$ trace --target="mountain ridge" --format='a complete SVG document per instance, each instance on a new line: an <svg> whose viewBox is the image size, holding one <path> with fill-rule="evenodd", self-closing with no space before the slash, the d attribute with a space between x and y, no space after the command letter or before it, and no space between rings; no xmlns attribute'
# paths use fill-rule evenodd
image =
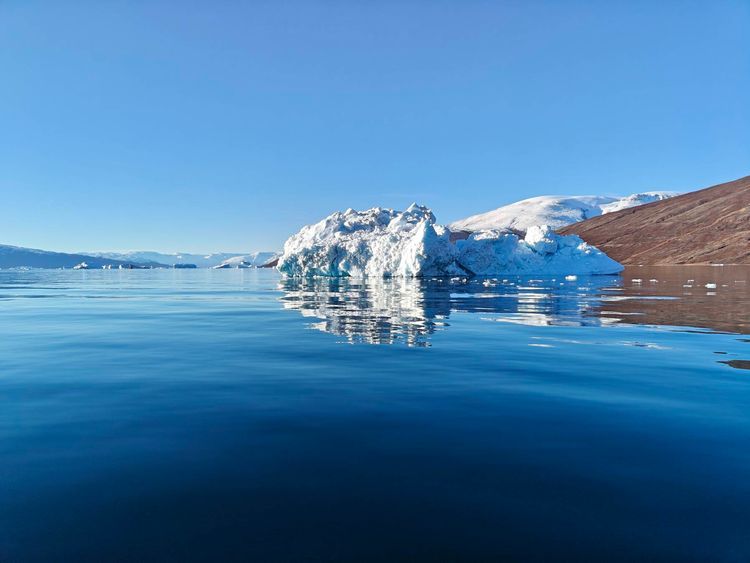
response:
<svg viewBox="0 0 750 563"><path fill-rule="evenodd" d="M165 267L166 265L153 262L141 262L113 259L80 253L69 253L50 251L10 245L0 245L0 269L11 268L71 268L85 261L90 268L100 268L104 266L116 267L132 265Z"/></svg>
<svg viewBox="0 0 750 563"><path fill-rule="evenodd" d="M670 264L750 264L750 175L741 178L667 199L599 216L558 229L561 234L576 234L623 264L663 265Z"/></svg>

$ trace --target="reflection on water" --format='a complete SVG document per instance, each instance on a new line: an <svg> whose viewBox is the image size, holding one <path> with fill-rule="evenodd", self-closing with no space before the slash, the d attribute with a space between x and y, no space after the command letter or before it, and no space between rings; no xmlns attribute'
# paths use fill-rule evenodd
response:
<svg viewBox="0 0 750 563"><path fill-rule="evenodd" d="M595 312L603 317L610 317L626 323L667 325L702 328L720 332L750 334L750 266L653 266L627 268L623 274L623 289L620 293L621 299L614 297L602 302Z"/></svg>
<svg viewBox="0 0 750 563"><path fill-rule="evenodd" d="M304 316L320 319L310 325L314 328L344 337L350 342L385 344L400 342L415 346L429 345L429 335L448 326L447 320L452 312L465 312L497 315L496 320L529 324L600 324L600 320L585 315L593 305L591 297L608 287L618 287L621 279L614 277L591 277L584 281L519 279L382 279L364 280L317 278L313 279L283 279L280 283L284 308L299 310Z"/></svg>
<svg viewBox="0 0 750 563"><path fill-rule="evenodd" d="M385 279L358 281L345 278L287 279L280 281L280 288L283 292L282 300L285 308L298 310L305 316L321 320L312 324L313 328L345 337L351 342L363 342L379 344L388 344L400 342L415 346L427 345L427 337L446 325L446 320L451 310L451 284L442 285L435 282L413 279Z"/></svg>
<svg viewBox="0 0 750 563"><path fill-rule="evenodd" d="M633 269L622 276L572 279L314 281L284 280L271 270L0 271L0 561L446 561L544 561L565 558L577 561L750 561L750 452L750 337L717 331L748 331L747 269ZM390 346L340 345L340 341L398 343ZM670 322L698 329L638 325Z"/></svg>
<svg viewBox="0 0 750 563"><path fill-rule="evenodd" d="M450 315L456 313L481 313L486 320L531 325L597 326L620 323L686 326L725 332L750 333L750 267L738 266L716 267L636 267L626 269L622 276L596 276L573 278L532 278L374 279L370 280L334 279L283 279L279 286L284 307L300 311L304 316L318 319L310 325L316 329L344 337L350 342L389 344L401 342L411 346L428 346L433 333L449 326Z"/></svg>

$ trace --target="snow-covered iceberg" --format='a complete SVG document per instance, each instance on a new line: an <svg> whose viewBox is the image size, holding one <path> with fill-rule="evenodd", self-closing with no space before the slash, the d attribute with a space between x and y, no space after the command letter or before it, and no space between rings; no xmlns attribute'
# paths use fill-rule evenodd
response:
<svg viewBox="0 0 750 563"><path fill-rule="evenodd" d="M614 274L624 269L621 265L575 235L561 236L545 225L530 227L523 238L509 231L493 230L475 232L465 240L451 241L451 231L437 223L433 214L428 208L414 204L402 212L384 208L374 208L364 211L349 210L334 213L318 223L304 227L286 241L283 253L278 262L278 269L288 276L419 277L519 274Z"/></svg>
<svg viewBox="0 0 750 563"><path fill-rule="evenodd" d="M278 269L285 274L297 276L351 276L355 277L374 276L435 276L467 273L455 263L455 247L450 240L450 232L444 227L436 224L434 214L427 208L414 204L402 212L377 207L364 211L349 210L334 213L318 223L304 227L286 241L283 252L278 264Z"/></svg>
<svg viewBox="0 0 750 563"><path fill-rule="evenodd" d="M494 230L479 231L470 235L467 239L457 241L458 263L472 274L486 276L514 274L519 275L585 275L614 274L623 270L623 266L596 248L586 243L576 235L563 236L556 233L547 225L530 227L523 238L511 232Z"/></svg>

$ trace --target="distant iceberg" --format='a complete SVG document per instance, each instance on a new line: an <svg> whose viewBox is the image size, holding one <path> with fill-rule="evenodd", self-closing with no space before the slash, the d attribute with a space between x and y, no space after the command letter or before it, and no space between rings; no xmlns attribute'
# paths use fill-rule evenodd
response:
<svg viewBox="0 0 750 563"><path fill-rule="evenodd" d="M575 235L560 236L547 226L530 227L524 237L506 230L490 230L475 232L464 240L453 241L450 230L438 224L430 209L413 204L403 212L378 207L363 211L348 210L334 213L318 223L304 227L286 241L283 253L278 262L278 269L288 276L423 277L518 274L553 275L615 274L624 269L621 265Z"/></svg>

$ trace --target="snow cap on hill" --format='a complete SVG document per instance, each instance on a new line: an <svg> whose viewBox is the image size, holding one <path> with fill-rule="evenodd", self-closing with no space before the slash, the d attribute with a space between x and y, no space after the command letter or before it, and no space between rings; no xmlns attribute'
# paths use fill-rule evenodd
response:
<svg viewBox="0 0 750 563"><path fill-rule="evenodd" d="M235 268L239 269L248 268L254 268L261 267L278 258L281 254L274 252L256 252L250 254L237 256L224 260L219 264L212 267L215 269L226 269Z"/></svg>
<svg viewBox="0 0 750 563"><path fill-rule="evenodd" d="M654 191L652 192L647 192L634 194L621 198L614 202L602 206L602 214L609 213L654 202L659 201L680 195L680 192L660 191Z"/></svg>
<svg viewBox="0 0 750 563"><path fill-rule="evenodd" d="M556 229L603 214L675 196L677 192L647 192L622 198L603 196L538 196L516 202L485 213L474 215L450 224L449 228L454 231L467 231L471 232L488 229L511 229L524 232L530 227L536 225L547 225Z"/></svg>
<svg viewBox="0 0 750 563"><path fill-rule="evenodd" d="M381 208L374 208L361 212L350 209L334 213L318 223L304 227L286 241L278 266L282 273L292 276L351 276L355 277L489 275L514 274L612 274L622 270L622 266L595 248L588 245L575 235L560 236L547 226L530 228L524 239L509 231L494 230L475 233L465 240L452 243L448 229L436 223L435 217L428 208L414 204L402 212Z"/></svg>

